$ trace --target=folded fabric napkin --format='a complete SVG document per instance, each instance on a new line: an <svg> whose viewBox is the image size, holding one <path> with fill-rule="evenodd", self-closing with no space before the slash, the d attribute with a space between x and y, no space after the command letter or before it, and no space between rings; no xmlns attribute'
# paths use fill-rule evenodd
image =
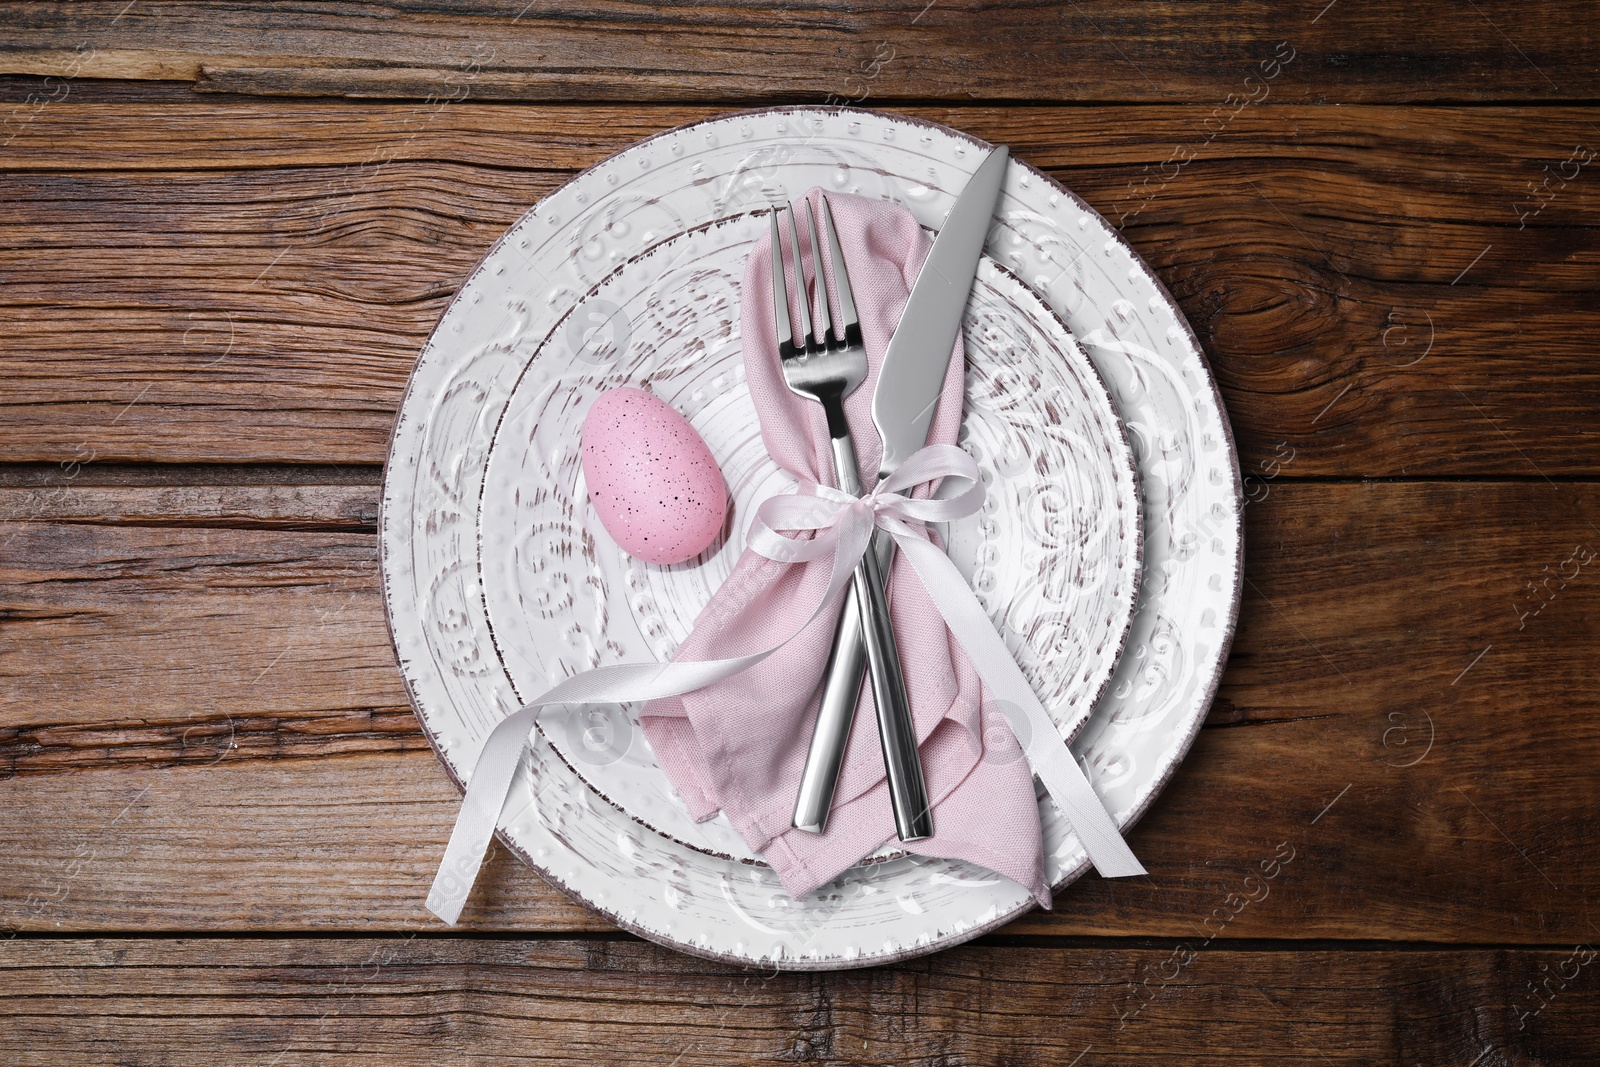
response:
<svg viewBox="0 0 1600 1067"><path fill-rule="evenodd" d="M753 849L763 854L794 898L807 894L896 837L869 685L864 686L827 829L820 836L791 828L792 811L818 708L820 685L838 614L835 606L821 613L799 636L754 667L695 691L650 702L641 720L657 758L697 821L723 811ZM935 823L934 837L901 846L913 853L972 861L1021 884L1048 908L1039 817L1030 767L1002 714L987 705L983 686L914 571L898 556L888 579L891 608ZM829 195L869 358L869 375L845 402L866 486L874 484L882 447L870 416L878 367L931 243L911 214L898 206L849 195ZM776 343L769 238L761 237L749 258L740 294L746 379L770 456L803 483L836 485L822 406L789 390L783 380ZM798 625L828 587L829 561L782 564L747 550L696 622L674 662L727 658L772 645ZM955 443L963 405L964 352L958 337L931 428L928 443ZM809 289L786 274L794 302L809 294L815 316L825 296L821 285ZM806 197L820 215L822 191L813 188ZM802 252L808 266L816 261L802 232ZM792 252L785 246L784 262L792 272ZM934 487L924 485L914 495L925 498Z"/></svg>

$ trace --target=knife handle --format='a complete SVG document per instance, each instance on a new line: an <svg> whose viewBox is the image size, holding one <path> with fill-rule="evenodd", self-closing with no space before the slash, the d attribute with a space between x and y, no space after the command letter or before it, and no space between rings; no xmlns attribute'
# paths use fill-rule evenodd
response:
<svg viewBox="0 0 1600 1067"><path fill-rule="evenodd" d="M821 706L796 802L793 824L798 829L821 833L825 828L859 696L863 673L870 675L889 790L899 840L910 842L933 834L932 817L886 598L883 574L892 556L894 542L875 533L847 594L828 664ZM833 439L837 472L844 491L859 495L853 450L847 437Z"/></svg>
<svg viewBox="0 0 1600 1067"><path fill-rule="evenodd" d="M871 543L853 577L858 600L867 604L859 631L866 645L868 673L872 686L890 798L898 836L905 843L933 836L932 817L898 651L888 608L883 573ZM881 535L873 534L873 543Z"/></svg>

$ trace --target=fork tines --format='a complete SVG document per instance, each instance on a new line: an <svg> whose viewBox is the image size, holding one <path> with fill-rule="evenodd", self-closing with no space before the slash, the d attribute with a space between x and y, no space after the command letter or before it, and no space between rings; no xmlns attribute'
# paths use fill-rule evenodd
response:
<svg viewBox="0 0 1600 1067"><path fill-rule="evenodd" d="M861 343L859 322L830 204L823 196L823 226L819 226L811 204L807 200L808 236L812 252L814 283L818 290L816 305L818 321L814 326L812 318L813 303L806 282L794 209L788 205L774 206L770 214L774 303L781 359L789 359ZM779 212L787 212L794 274L800 293L800 334L793 331L778 221ZM832 314L827 275L821 254L824 228L831 260L831 273L840 308L837 324Z"/></svg>
<svg viewBox="0 0 1600 1067"><path fill-rule="evenodd" d="M833 278L840 306L840 313L837 334L830 325L830 339L833 343L855 345L861 345L860 327L848 274L842 254L831 209L831 203L823 195L824 219L830 252ZM814 219L812 232L816 232ZM808 216L810 213L810 206L808 201Z"/></svg>

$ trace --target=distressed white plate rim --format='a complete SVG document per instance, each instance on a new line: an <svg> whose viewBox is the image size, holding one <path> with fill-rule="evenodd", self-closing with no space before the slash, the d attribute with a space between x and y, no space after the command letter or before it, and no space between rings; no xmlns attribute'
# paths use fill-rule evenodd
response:
<svg viewBox="0 0 1600 1067"><path fill-rule="evenodd" d="M493 429L534 341L624 254L677 227L792 195L818 183L897 201L935 228L987 145L932 123L852 109L778 108L706 120L652 137L587 170L532 209L497 242L447 309L413 372L395 429L379 525L386 606L407 689L439 757L459 784L491 726L517 705L507 678L482 642L484 619L473 548L475 513ZM1161 283L1097 214L1042 173L1014 160L987 252L1022 278L1061 315L1106 380L1138 456L1144 512L1144 581L1125 656L1073 748L1121 825L1130 826L1164 785L1195 735L1217 684L1237 613L1241 572L1240 483L1231 435L1200 348ZM501 838L563 891L648 938L713 958L804 969L873 965L955 944L1001 924L1031 907L1020 887L968 865L905 857L871 865L797 903L787 900L766 868L706 856L646 830L586 788L570 789L571 771L537 739L501 818ZM1083 872L1083 851L1057 818L1046 829L1047 862L1057 887ZM542 301L530 298L529 277L543 282Z"/></svg>

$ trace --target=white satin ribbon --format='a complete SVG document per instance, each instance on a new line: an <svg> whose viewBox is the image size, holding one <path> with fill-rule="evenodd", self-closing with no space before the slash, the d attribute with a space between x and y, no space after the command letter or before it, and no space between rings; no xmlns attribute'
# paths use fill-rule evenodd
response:
<svg viewBox="0 0 1600 1067"><path fill-rule="evenodd" d="M751 654L717 660L621 665L599 668L568 678L495 725L479 755L458 817L427 901L428 910L452 926L459 917L493 835L525 743L540 710L551 705L645 701L694 691L750 668L794 639L834 601L868 547L875 527L884 529L905 555L1018 738L1028 738L1023 747L1028 762L1079 837L1096 869L1107 878L1145 873L959 571L942 551L916 534L908 523L949 522L977 511L985 495L977 464L957 446L937 443L915 453L866 497L856 498L824 485L805 485L800 493L770 498L760 506L751 527L748 547L781 564L832 558L828 587L814 609L779 642ZM939 478L958 478L970 483L959 495L945 499L915 499L901 492ZM815 532L816 536L801 540L784 533Z"/></svg>

